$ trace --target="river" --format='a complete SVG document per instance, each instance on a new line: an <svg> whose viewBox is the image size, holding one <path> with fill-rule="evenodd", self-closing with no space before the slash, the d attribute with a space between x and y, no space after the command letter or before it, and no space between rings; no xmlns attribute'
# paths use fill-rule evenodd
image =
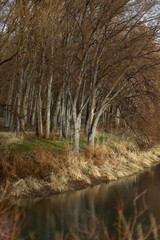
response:
<svg viewBox="0 0 160 240"><path fill-rule="evenodd" d="M99 239L107 239L102 236L102 226L105 225L109 235L113 239L113 235L115 235L115 239L118 239L117 234L117 226L116 224L118 217L117 207L121 201L124 209L124 216L128 220L134 217L135 211L133 204L134 199L139 196L136 202L136 208L139 211L147 210L138 218L138 222L141 221L147 230L148 218L149 213L152 212L159 224L160 222L160 164L140 174L117 181L90 187L86 189L44 198L30 199L23 200L17 204L24 208L27 219L28 219L27 224L23 230L22 236L28 237L25 239L44 240L53 240L68 239L69 232L77 235L82 234L79 239L92 239L96 236L95 232L97 232ZM85 237L82 233L87 232L92 236L89 238ZM146 189L146 192L140 198L139 194L143 193ZM153 239L152 235L147 239ZM149 210L145 209L149 205Z"/></svg>

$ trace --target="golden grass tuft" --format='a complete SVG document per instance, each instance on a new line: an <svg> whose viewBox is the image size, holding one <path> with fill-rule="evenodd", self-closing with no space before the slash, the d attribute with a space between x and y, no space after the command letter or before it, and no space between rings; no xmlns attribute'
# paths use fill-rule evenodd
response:
<svg viewBox="0 0 160 240"><path fill-rule="evenodd" d="M23 140L23 136L22 136L19 138L16 137L16 133L14 132L0 132L0 144L3 146L7 146L13 143L21 143Z"/></svg>

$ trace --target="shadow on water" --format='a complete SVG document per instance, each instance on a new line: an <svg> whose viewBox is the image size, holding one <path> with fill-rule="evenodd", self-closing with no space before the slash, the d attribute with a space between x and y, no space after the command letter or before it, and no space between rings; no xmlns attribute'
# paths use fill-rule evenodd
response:
<svg viewBox="0 0 160 240"><path fill-rule="evenodd" d="M133 216L134 212L133 205L133 200L147 188L147 192L145 195L145 201L156 218L157 222L160 223L160 165L157 166L143 173L118 181L99 185L82 190L64 194L56 195L51 197L36 199L31 199L23 200L19 203L20 207L24 207L26 215L29 220L27 225L23 231L22 236L28 236L35 231L34 237L26 239L45 240L54 240L67 239L69 229L76 229L77 226L82 229L93 221L91 220L96 218L98 222L103 222L107 223L107 229L111 235L116 232L117 227L115 224L117 221L118 216L117 207L120 198L124 204L126 218L129 219ZM144 207L142 202L138 202L138 206L140 210Z"/></svg>

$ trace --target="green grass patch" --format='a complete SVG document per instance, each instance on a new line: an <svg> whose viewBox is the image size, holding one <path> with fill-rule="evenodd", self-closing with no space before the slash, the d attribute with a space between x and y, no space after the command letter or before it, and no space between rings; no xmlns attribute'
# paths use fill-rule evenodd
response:
<svg viewBox="0 0 160 240"><path fill-rule="evenodd" d="M99 136L95 138L95 143L99 143L97 142L103 143L107 143L105 144L110 143L114 143L129 142L134 142L134 139L129 137L127 137L123 135L118 135L110 133L104 133L103 135L99 135Z"/></svg>
<svg viewBox="0 0 160 240"><path fill-rule="evenodd" d="M55 141L42 139L26 140L24 140L20 143L14 143L9 145L8 147L12 152L21 153L25 152L29 152L37 148L40 148L44 150L59 154L66 150L68 148L72 149L73 147L73 139L67 138L60 138L60 139ZM80 148L84 148L84 147L87 143L88 142L84 140L80 140Z"/></svg>
<svg viewBox="0 0 160 240"><path fill-rule="evenodd" d="M65 149L65 146L63 142L51 141L45 140L41 139L43 140L25 140L21 143L15 143L8 146L11 151L14 152L21 153L25 152L29 152L39 147L45 150L52 152L60 152Z"/></svg>
<svg viewBox="0 0 160 240"><path fill-rule="evenodd" d="M15 143L8 145L8 147L11 151L12 152L22 153L23 152L28 152L34 149L35 147L36 149L36 142L34 141L25 141L25 140L21 143Z"/></svg>
<svg viewBox="0 0 160 240"><path fill-rule="evenodd" d="M14 142L7 145L5 146L12 151L10 152L18 153L29 152L34 150L35 149L39 148L43 150L48 151L54 154L60 154L64 152L69 149L72 150L73 148L73 138L63 138L65 137L58 138L58 137L54 140L51 139L47 140L43 138L42 139L38 139L34 138L30 140L23 140L19 142ZM107 145L111 143L117 143L130 142L134 142L134 139L123 135L121 135L109 133L98 132L96 137L95 138L95 143L97 146L102 144L106 144ZM86 138L81 138L80 141L80 149L82 149L83 150L88 143ZM0 146L0 148L4 148L4 147L1 141ZM5 137L4 140L5 142Z"/></svg>

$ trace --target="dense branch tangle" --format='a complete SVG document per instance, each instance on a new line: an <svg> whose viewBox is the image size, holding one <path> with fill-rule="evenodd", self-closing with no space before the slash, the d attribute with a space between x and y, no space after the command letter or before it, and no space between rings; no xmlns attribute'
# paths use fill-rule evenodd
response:
<svg viewBox="0 0 160 240"><path fill-rule="evenodd" d="M20 0L10 4L7 0L0 7L4 11L0 18L0 34L2 47L0 51L0 80L1 84L0 99L1 104L10 106L5 112L5 126L12 130L17 130L17 135L28 128L33 128L38 136L48 138L58 130L60 136L67 137L72 134L74 139L73 148L77 153L79 149L80 134L83 129L87 137L89 146L94 146L94 138L96 130L103 114L105 113L106 123L110 116L110 109L115 109L112 113L119 117L126 100L132 95L134 104L138 104L140 97L149 92L148 88L158 77L158 71L153 72L153 68L157 69L159 62L159 47L156 42L156 35L158 31L158 16L151 10L157 1L101 0L79 0L53 1L49 0L43 1L29 1L25 2ZM150 88L150 93L155 90ZM13 23L11 27L11 18Z"/></svg>

